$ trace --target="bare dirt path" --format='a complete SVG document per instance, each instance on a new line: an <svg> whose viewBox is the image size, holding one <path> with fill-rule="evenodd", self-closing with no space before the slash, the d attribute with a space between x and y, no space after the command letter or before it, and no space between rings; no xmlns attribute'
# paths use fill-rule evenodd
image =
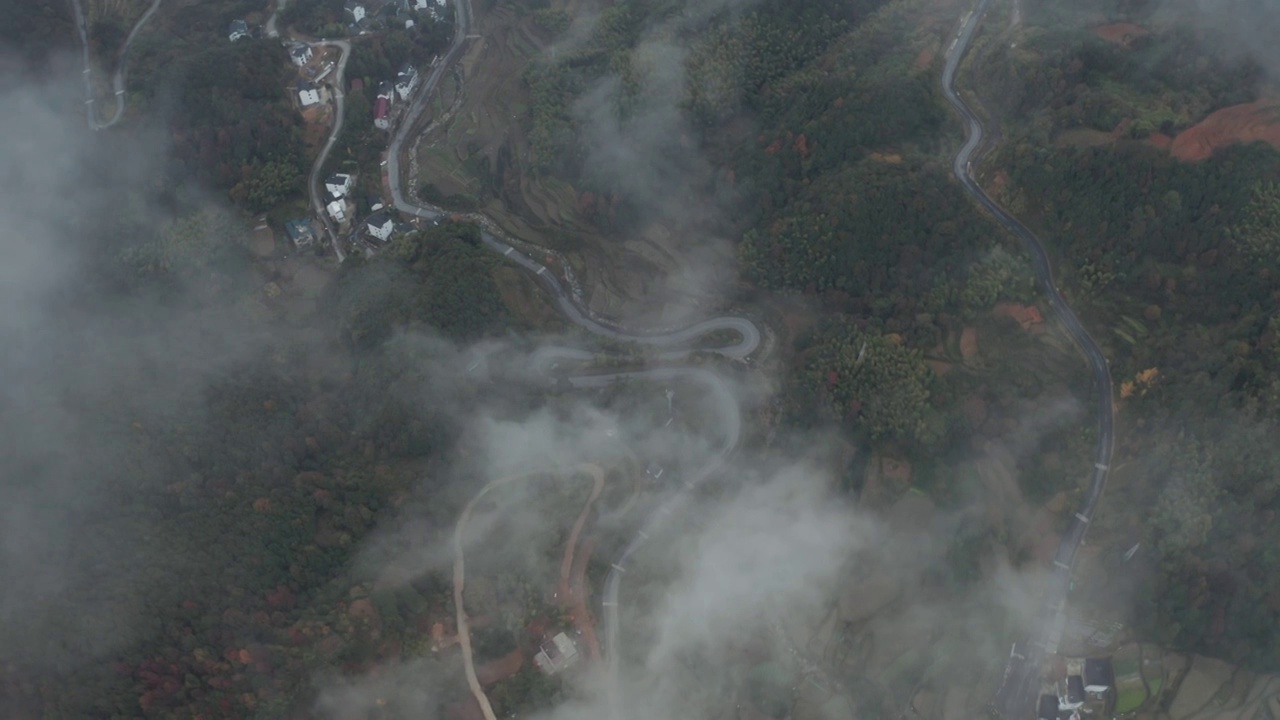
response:
<svg viewBox="0 0 1280 720"><path fill-rule="evenodd" d="M573 601L572 618L586 645L592 662L599 662L603 656L595 631L595 618L590 612L587 600L589 594L585 580L585 572L595 546L596 537L590 536L584 540L582 549L577 555L570 585Z"/></svg>
<svg viewBox="0 0 1280 720"><path fill-rule="evenodd" d="M576 520L569 537L560 570L557 596L562 602L567 603L572 601L572 592L570 584L570 578L573 565L574 553L580 533L585 524L592 506L600 494L604 484L605 476L603 469L593 463L581 466L581 470L589 474L593 480L593 490Z"/></svg>
<svg viewBox="0 0 1280 720"><path fill-rule="evenodd" d="M497 479L484 486L468 503L458 518L454 537L453 596L455 605L457 636L463 655L464 670L468 685L486 720L498 720L480 683L475 669L468 617L465 610L464 598L465 582L464 533L466 525L474 508L491 490L504 485L534 477L534 473ZM592 505L602 490L605 475L603 469L594 464L584 464L575 468L575 472L584 472L592 477L594 482L592 492L573 528L561 573L561 586L566 589L572 563L573 549Z"/></svg>

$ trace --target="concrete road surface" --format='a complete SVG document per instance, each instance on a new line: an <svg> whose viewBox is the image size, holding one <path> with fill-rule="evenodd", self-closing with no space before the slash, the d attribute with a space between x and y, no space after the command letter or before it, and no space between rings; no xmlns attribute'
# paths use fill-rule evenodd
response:
<svg viewBox="0 0 1280 720"><path fill-rule="evenodd" d="M1025 244L1032 259L1033 270L1051 311L1084 354L1093 376L1095 396L1095 419L1098 426L1098 436L1093 456L1094 466L1090 485L1058 548L1049 582L1030 639L1018 645L1023 651L1011 653L1004 682L992 704L1007 720L1020 720L1033 717L1043 663L1057 648L1076 554L1083 541L1107 481L1114 448L1113 388L1108 363L1102 351L1058 291L1053 275L1050 258L1039 238L986 194L973 175L972 166L984 154L984 127L979 117L955 89L955 75L977 29L992 0L980 0L976 9L965 18L948 53L942 77L942 89L946 98L966 124L967 140L953 160L952 171L967 193Z"/></svg>
<svg viewBox="0 0 1280 720"><path fill-rule="evenodd" d="M83 75L87 121L90 128L94 130L106 129L118 123L124 112L127 77L127 58L130 47L142 28L160 6L163 0L154 0L133 26L117 56L117 65L111 79L115 107L112 117L103 123L97 119L96 102L92 90L92 70L89 49L87 23L80 0L71 0L75 20L78 30L82 47Z"/></svg>

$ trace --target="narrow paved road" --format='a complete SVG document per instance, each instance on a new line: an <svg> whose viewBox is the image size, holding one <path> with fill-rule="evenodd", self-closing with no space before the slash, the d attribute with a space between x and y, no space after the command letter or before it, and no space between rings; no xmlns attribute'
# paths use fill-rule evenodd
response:
<svg viewBox="0 0 1280 720"><path fill-rule="evenodd" d="M955 89L955 75L977 29L992 0L980 0L976 9L966 17L948 53L942 77L942 89L948 101L964 120L968 138L954 159L952 171L968 193L1006 228L1023 242L1032 258L1033 269L1053 315L1057 317L1086 358L1094 380L1096 421L1098 429L1091 483L1059 546L1043 603L1030 637L1011 654L1004 682L994 701L995 709L1011 720L1032 716L1040 685L1041 669L1048 655L1055 651L1061 638L1062 620L1071 584L1071 575L1076 557L1107 481L1114 448L1113 388L1108 363L1102 351L1059 292L1054 280L1050 259L1042 243L1031 231L988 196L975 179L972 166L985 153L983 125L979 117Z"/></svg>
<svg viewBox="0 0 1280 720"><path fill-rule="evenodd" d="M264 27L266 37L273 38L279 37L279 33L277 28L278 18L287 5L288 0L276 0L274 4L273 11Z"/></svg>
<svg viewBox="0 0 1280 720"><path fill-rule="evenodd" d="M117 56L117 66L111 78L115 107L112 117L105 122L100 122L96 116L96 102L92 89L92 71L89 48L87 22L80 0L71 0L75 20L81 40L83 61L83 75L87 121L91 129L100 130L108 128L119 122L124 112L127 77L127 60L130 47L142 28L160 6L163 0L154 0L148 8L133 26Z"/></svg>
<svg viewBox="0 0 1280 720"><path fill-rule="evenodd" d="M330 46L338 48L341 54L330 83L334 89L335 116L333 126L324 146L314 162L308 180L308 190L313 208L320 218L330 239L331 245L339 262L346 259L332 221L326 211L320 176L330 153L343 128L345 115L345 95L343 89L345 85L345 67L351 55L351 44L344 40L326 40L307 44L314 48Z"/></svg>

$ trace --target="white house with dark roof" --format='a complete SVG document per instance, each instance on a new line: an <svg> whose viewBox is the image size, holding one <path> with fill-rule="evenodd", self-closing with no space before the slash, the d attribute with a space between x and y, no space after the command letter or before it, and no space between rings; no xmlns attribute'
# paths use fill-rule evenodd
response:
<svg viewBox="0 0 1280 720"><path fill-rule="evenodd" d="M305 108L320 102L320 96L319 91L315 84L308 80L302 79L297 83L297 88L300 104Z"/></svg>
<svg viewBox="0 0 1280 720"><path fill-rule="evenodd" d="M313 58L313 52L310 46L302 43L298 43L290 46L289 51L291 61L298 67L304 66Z"/></svg>
<svg viewBox="0 0 1280 720"><path fill-rule="evenodd" d="M397 75L395 86L396 91L402 100L406 100L416 87L419 79L417 71L412 65L406 64Z"/></svg>
<svg viewBox="0 0 1280 720"><path fill-rule="evenodd" d="M354 24L359 23L365 19L367 15L366 9L360 0L348 0L344 5L344 11L349 22Z"/></svg>
<svg viewBox="0 0 1280 720"><path fill-rule="evenodd" d="M242 19L237 19L230 22L229 35L229 41L234 42L250 35L248 26L246 21Z"/></svg>
<svg viewBox="0 0 1280 720"><path fill-rule="evenodd" d="M366 228L369 234L382 242L386 242L394 231L394 220L384 211L380 210L370 215L366 220Z"/></svg>
<svg viewBox="0 0 1280 720"><path fill-rule="evenodd" d="M328 213L333 220L340 223L346 221L346 211L345 204L340 198L329 203L326 207Z"/></svg>
<svg viewBox="0 0 1280 720"><path fill-rule="evenodd" d="M338 173L331 176L325 180L325 186L327 191L335 198L342 198L350 191L353 185L353 178L350 174Z"/></svg>

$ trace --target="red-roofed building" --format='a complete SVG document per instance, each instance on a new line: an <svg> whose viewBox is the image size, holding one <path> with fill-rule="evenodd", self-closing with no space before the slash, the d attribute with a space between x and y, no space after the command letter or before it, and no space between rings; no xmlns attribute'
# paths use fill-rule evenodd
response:
<svg viewBox="0 0 1280 720"><path fill-rule="evenodd" d="M390 129L390 108L394 95L394 91L389 83L383 83L375 102L374 113L374 121L375 127L385 130Z"/></svg>

